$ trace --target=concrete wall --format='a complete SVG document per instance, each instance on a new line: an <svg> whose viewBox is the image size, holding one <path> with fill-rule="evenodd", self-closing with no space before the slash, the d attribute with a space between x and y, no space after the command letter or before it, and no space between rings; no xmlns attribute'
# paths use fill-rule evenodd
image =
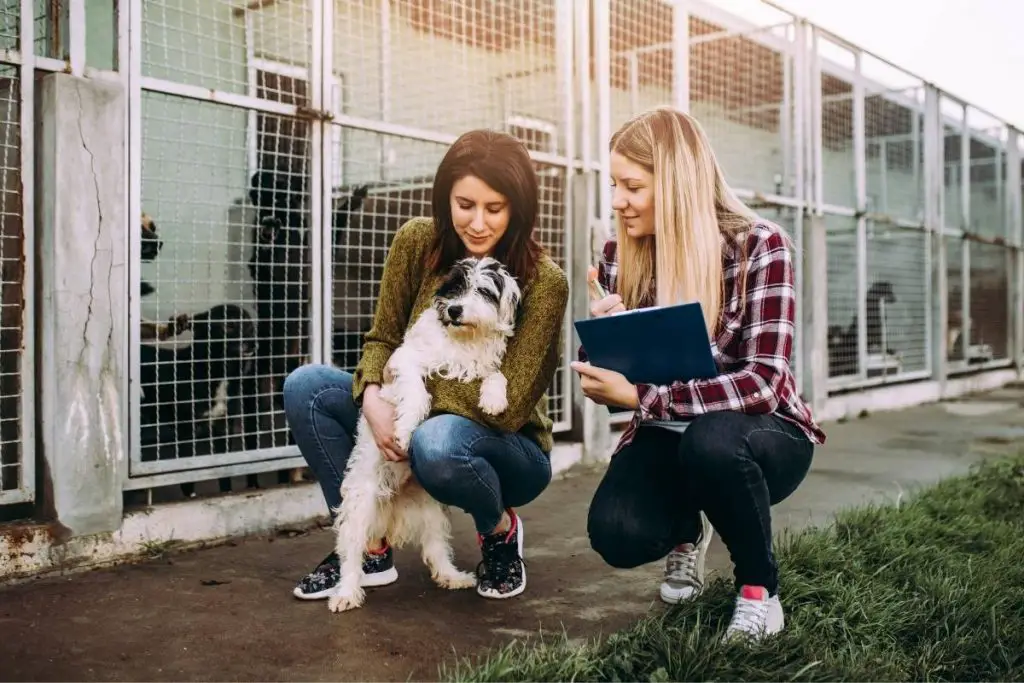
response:
<svg viewBox="0 0 1024 683"><path fill-rule="evenodd" d="M36 120L38 145L37 178L38 255L40 292L39 319L41 440L48 507L62 529L73 536L110 531L120 526L122 506L121 490L127 458L126 429L122 407L127 380L126 361L127 298L124 133L125 94L120 83L89 80L55 72L38 80Z"/></svg>

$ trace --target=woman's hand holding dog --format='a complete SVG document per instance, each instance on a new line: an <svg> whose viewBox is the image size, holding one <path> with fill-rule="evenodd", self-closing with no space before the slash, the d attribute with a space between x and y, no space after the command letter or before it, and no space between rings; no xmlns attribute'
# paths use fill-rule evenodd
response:
<svg viewBox="0 0 1024 683"><path fill-rule="evenodd" d="M380 386L375 384L367 387L364 395L362 411L374 436L375 442L383 457L387 460L395 462L407 459L407 454L397 443L395 437L395 407L380 396Z"/></svg>

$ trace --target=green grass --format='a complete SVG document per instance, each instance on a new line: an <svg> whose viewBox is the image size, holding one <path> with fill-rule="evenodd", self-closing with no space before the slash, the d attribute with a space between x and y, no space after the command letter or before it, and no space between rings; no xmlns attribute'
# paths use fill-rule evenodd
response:
<svg viewBox="0 0 1024 683"><path fill-rule="evenodd" d="M488 681L839 680L920 681L931 680L1024 680L1024 456L982 464L963 477L948 479L897 506L869 506L839 513L834 525L781 537L777 545L787 629L774 639L754 647L718 644L730 617L734 595L727 578L718 578L696 603L668 609L604 639L574 642L564 636L514 643L478 658L461 660L440 670L441 680Z"/></svg>

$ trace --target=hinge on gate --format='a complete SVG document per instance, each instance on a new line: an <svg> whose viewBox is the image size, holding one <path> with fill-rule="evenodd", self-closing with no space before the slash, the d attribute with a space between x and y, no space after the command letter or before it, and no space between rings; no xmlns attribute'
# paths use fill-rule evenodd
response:
<svg viewBox="0 0 1024 683"><path fill-rule="evenodd" d="M310 107L299 105L296 110L297 115L301 118L309 120L325 121L329 121L333 120L334 116L332 113L324 110L320 110Z"/></svg>

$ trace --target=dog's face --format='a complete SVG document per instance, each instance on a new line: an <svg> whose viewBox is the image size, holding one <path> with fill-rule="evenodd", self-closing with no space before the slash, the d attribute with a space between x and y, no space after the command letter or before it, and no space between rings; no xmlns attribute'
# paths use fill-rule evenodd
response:
<svg viewBox="0 0 1024 683"><path fill-rule="evenodd" d="M521 303L521 291L515 279L499 261L489 257L480 259L469 257L457 262L434 295L434 306L443 325L450 331L465 329L483 333L496 332L508 335L513 334Z"/></svg>
<svg viewBox="0 0 1024 683"><path fill-rule="evenodd" d="M154 221L147 215L143 213L141 217L140 227L141 241L141 261L146 262L154 260L162 248L163 243L157 234L157 229Z"/></svg>
<svg viewBox="0 0 1024 683"><path fill-rule="evenodd" d="M258 232L258 240L261 245L272 245L277 243L282 233L283 227L281 220L275 216L266 216L261 220Z"/></svg>
<svg viewBox="0 0 1024 683"><path fill-rule="evenodd" d="M301 209L303 185L302 178L291 174L278 173L264 170L256 173L252 176L249 194L251 203L258 209L259 221L268 216L284 216Z"/></svg>
<svg viewBox="0 0 1024 683"><path fill-rule="evenodd" d="M230 304L216 306L192 317L191 323L195 345L206 344L212 358L217 358L242 361L247 368L256 352L256 330L250 315L242 307Z"/></svg>

